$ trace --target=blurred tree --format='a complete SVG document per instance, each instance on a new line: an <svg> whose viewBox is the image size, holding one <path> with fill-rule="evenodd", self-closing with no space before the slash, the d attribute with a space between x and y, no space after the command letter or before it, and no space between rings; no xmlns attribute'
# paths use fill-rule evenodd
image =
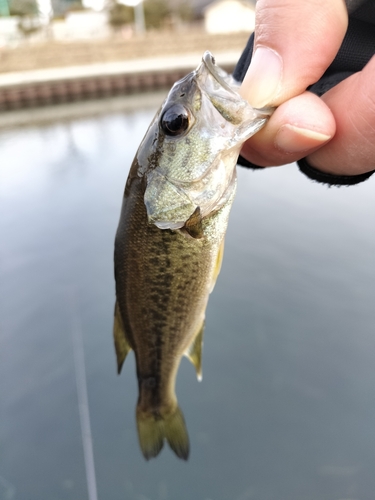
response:
<svg viewBox="0 0 375 500"><path fill-rule="evenodd" d="M134 23L134 8L117 2L116 0L111 2L109 9L109 23L114 29L118 29L126 25Z"/></svg>
<svg viewBox="0 0 375 500"><path fill-rule="evenodd" d="M70 11L74 11L83 10L84 8L81 0L51 0L51 3L53 11L53 18L60 18L64 17L66 13Z"/></svg>
<svg viewBox="0 0 375 500"><path fill-rule="evenodd" d="M23 16L38 16L38 6L36 0L11 0L9 5L10 15L18 16L22 17Z"/></svg>
<svg viewBox="0 0 375 500"><path fill-rule="evenodd" d="M189 22L193 20L194 16L194 11L190 0L182 0L176 8L176 13L179 18L180 19L185 22Z"/></svg>
<svg viewBox="0 0 375 500"><path fill-rule="evenodd" d="M167 0L144 0L144 12L145 18L146 28L154 28L159 29L163 27L171 14L171 10L169 4Z"/></svg>
<svg viewBox="0 0 375 500"><path fill-rule="evenodd" d="M170 0L144 0L143 5L146 28L149 29L160 29L166 27L171 20L173 15L184 21L190 21L193 17L193 10L189 0L182 0L177 3L175 3ZM133 24L135 20L134 11L134 7L127 6L117 1L119 0L111 0L109 7L109 21L112 27L116 29L126 25Z"/></svg>
<svg viewBox="0 0 375 500"><path fill-rule="evenodd" d="M38 16L39 10L38 5L36 0L11 0L9 8L10 12L10 15L19 16L18 28L22 33L26 37L36 32L41 29L40 21Z"/></svg>

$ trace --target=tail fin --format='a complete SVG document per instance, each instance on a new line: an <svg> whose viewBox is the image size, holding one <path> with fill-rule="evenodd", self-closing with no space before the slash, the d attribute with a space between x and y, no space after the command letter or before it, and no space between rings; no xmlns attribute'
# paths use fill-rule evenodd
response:
<svg viewBox="0 0 375 500"><path fill-rule="evenodd" d="M189 455L189 439L183 415L180 408L177 405L175 411L164 418L160 415L156 416L152 414L143 414L137 411L137 423L139 442L142 452L146 460L157 456L163 447L165 439L170 447L179 458L187 460Z"/></svg>

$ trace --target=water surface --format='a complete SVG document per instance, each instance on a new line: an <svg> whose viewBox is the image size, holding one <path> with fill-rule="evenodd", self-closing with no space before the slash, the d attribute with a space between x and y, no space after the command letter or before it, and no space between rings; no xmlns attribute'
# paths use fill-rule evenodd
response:
<svg viewBox="0 0 375 500"><path fill-rule="evenodd" d="M145 462L138 448L134 416L137 393L133 355L126 360L121 377L117 376L111 336L114 299L113 242L126 178L134 153L156 109L141 110L4 131L0 133L0 259L0 498L7 500L88 500L74 364L72 331L82 333L98 495L99 500L373 500L375 488L375 307L375 195L375 179L350 188L327 188L304 178L295 165L259 172L239 169L239 189L230 220L222 271L209 303L205 335L202 384L196 381L194 369L187 360L182 360L176 388L190 434L191 456L187 463L179 461L167 447L156 460Z"/></svg>

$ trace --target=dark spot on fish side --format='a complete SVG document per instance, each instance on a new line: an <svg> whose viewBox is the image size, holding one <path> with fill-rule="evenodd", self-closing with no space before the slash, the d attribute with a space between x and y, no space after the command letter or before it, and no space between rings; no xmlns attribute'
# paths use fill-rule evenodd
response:
<svg viewBox="0 0 375 500"><path fill-rule="evenodd" d="M157 257L153 257L148 259L148 263L149 263L154 266L155 266L159 265L160 261L161 260Z"/></svg>
<svg viewBox="0 0 375 500"><path fill-rule="evenodd" d="M176 239L178 237L178 233L175 231L168 229L163 231L163 235L165 243L166 243L172 240L172 239Z"/></svg>
<svg viewBox="0 0 375 500"><path fill-rule="evenodd" d="M164 324L166 319L165 315L161 313L159 312L161 311L155 310L154 309L150 311L151 314L153 319L155 322L159 322L160 324Z"/></svg>
<svg viewBox="0 0 375 500"><path fill-rule="evenodd" d="M162 278L161 282L167 287L169 287L171 284L173 279L173 275L169 273L165 273L160 277Z"/></svg>
<svg viewBox="0 0 375 500"><path fill-rule="evenodd" d="M156 387L156 381L155 377L149 377L142 380L142 385L143 387L148 389L152 389Z"/></svg>

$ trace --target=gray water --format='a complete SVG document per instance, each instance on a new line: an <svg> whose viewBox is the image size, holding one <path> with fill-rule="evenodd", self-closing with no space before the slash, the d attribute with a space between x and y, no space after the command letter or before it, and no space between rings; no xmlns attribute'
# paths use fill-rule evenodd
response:
<svg viewBox="0 0 375 500"><path fill-rule="evenodd" d="M114 295L112 253L125 179L134 154L155 109L104 115L97 117L3 131L0 135L1 230L0 337L0 500L88 500L85 465L75 371L74 352L77 338L83 341L89 409L98 499L115 500L371 500L375 499L375 230L375 178L354 188L328 188L305 179L295 165L258 172L239 169L239 189L230 220L222 271L208 305L201 384L196 381L194 368L183 359L177 380L177 394L186 419L191 441L191 455L187 463L178 460L167 447L156 460L145 462L139 451L135 426L136 382L133 355L127 359L121 377L117 376L111 336Z"/></svg>

